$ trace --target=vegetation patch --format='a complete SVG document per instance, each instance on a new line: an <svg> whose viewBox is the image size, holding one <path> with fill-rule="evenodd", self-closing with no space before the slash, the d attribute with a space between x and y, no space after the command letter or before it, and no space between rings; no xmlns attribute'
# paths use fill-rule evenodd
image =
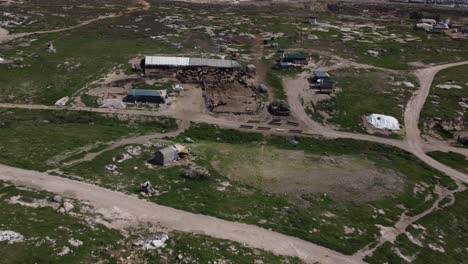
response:
<svg viewBox="0 0 468 264"><path fill-rule="evenodd" d="M466 213L468 209L468 191L454 194L456 195L450 199L455 199L455 203L447 206L424 217L408 228L407 233L399 236L394 244L386 243L371 256L365 260L370 263L408 263L404 258L412 260L412 263L436 264L439 263L462 263L466 261L466 247L468 246L466 238L466 231L468 228L468 219Z"/></svg>
<svg viewBox="0 0 468 264"><path fill-rule="evenodd" d="M341 69L332 72L338 90L335 97L329 100L319 102L315 108L318 111L326 112L330 117L326 121L339 125L342 129L363 132L364 130L361 117L374 113L389 115L395 117L402 123L404 111L404 107L414 91L417 84L412 77L405 76L401 74L390 74L380 71L370 70ZM406 86L403 82L411 83L410 87Z"/></svg>
<svg viewBox="0 0 468 264"><path fill-rule="evenodd" d="M71 176L75 175L106 187L130 193L138 192L140 183L149 181L158 189L159 195L147 198L157 203L188 211L214 216L234 221L258 225L314 242L350 255L375 240L380 232L376 225L392 226L404 211L411 216L429 208L435 199L434 186L439 185L455 188L456 186L449 178L429 168L410 154L394 148L352 140L330 140L307 138L301 138L298 147L291 146L284 137L264 137L260 134L219 129L205 125L198 125L178 137L176 141L183 141L188 136L196 142L188 145L192 150L192 161L210 170L212 177L205 180L191 180L183 177L186 163L162 168L149 166L146 162L152 159L156 150L172 143L163 141L156 142L158 147L141 146L142 154L119 163L112 159L125 152L126 147L103 153L93 161L81 163L66 169L64 174ZM291 199L291 195L271 191L250 181L241 181L240 178L249 176L246 171L239 168L238 172L246 175L235 175L235 169L224 171L223 163L240 165L248 156L261 161L261 149L273 151L273 158L287 160L290 153L303 153L312 160L320 157L349 156L353 159L364 160L364 164L373 163L384 171L393 169L401 178L403 185L401 190L367 202L335 197L325 192L304 192L298 197ZM236 139L241 139L242 145L235 143ZM117 166L112 170L106 169L113 165ZM370 189L382 187L371 186Z"/></svg>
<svg viewBox="0 0 468 264"><path fill-rule="evenodd" d="M435 152L432 152L426 153L430 156L440 162L458 170L464 173L468 173L468 159L463 155L458 153L452 152L433 151Z"/></svg>
<svg viewBox="0 0 468 264"><path fill-rule="evenodd" d="M437 74L434 80L428 97L421 112L421 124L426 130L432 128L434 129L432 131L444 138L448 139L452 139L454 130L457 129L463 128L463 120L468 120L468 77L466 73L468 72L468 65L464 65L443 70Z"/></svg>

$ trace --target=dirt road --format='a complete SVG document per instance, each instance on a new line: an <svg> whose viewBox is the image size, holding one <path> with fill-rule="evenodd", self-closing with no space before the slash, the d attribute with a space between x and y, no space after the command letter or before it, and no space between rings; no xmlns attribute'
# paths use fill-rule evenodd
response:
<svg viewBox="0 0 468 264"><path fill-rule="evenodd" d="M270 231L256 226L226 221L212 217L187 212L159 205L124 194L89 184L33 171L26 170L0 165L0 180L9 181L19 186L24 186L59 194L68 197L89 201L92 206L96 208L98 212L104 214L104 218L113 220L109 226L119 229L131 227L139 223L150 223L156 225L161 225L169 229L206 235L217 238L235 241L256 248L267 250L279 255L296 256L309 263L363 263L357 258L346 256L334 251L297 238Z"/></svg>

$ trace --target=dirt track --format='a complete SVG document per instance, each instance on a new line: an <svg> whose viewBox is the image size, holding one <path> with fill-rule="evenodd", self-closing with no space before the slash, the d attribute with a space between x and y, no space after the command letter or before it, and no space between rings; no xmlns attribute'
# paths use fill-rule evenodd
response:
<svg viewBox="0 0 468 264"><path fill-rule="evenodd" d="M446 64L418 70L415 72L420 84L420 88L415 93L408 103L405 110L405 121L406 133L405 142L411 152L420 159L430 166L445 173L455 179L467 183L468 181L468 175L467 175L449 167L433 159L426 154L423 149L424 145L420 136L419 121L420 113L429 93L435 75L440 71L447 68L468 64L468 61Z"/></svg>
<svg viewBox="0 0 468 264"><path fill-rule="evenodd" d="M127 14L140 10L146 11L151 8L151 4L144 0L136 0L134 1L143 6L141 8L131 9L126 10L128 11L118 13L106 16L102 16L84 21L74 26L63 28L51 30L47 30L31 32L11 34L8 34L8 31L0 27L0 44L8 42L18 38L34 35L43 34L53 33L57 33L71 30L82 27L95 22L106 19L120 17Z"/></svg>
<svg viewBox="0 0 468 264"><path fill-rule="evenodd" d="M161 225L169 229L207 235L213 237L235 241L252 247L267 250L279 255L297 256L309 263L319 262L324 263L362 263L361 259L343 255L334 251L297 238L270 231L256 226L227 221L208 216L191 213L163 206L131 196L89 184L33 171L26 170L0 165L0 180L8 181L20 186L26 186L82 200L86 200L108 219L114 219L109 226L119 229L135 226L139 223L150 223L154 225Z"/></svg>

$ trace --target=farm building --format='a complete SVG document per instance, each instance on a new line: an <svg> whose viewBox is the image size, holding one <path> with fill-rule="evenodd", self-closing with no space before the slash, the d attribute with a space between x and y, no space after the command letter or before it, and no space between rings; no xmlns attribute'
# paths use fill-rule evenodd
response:
<svg viewBox="0 0 468 264"><path fill-rule="evenodd" d="M197 68L204 67L211 68L228 69L232 69L241 68L241 65L237 61L233 60L211 59L200 58L178 57L156 56L145 56L144 63L145 69L157 69L180 68Z"/></svg>
<svg viewBox="0 0 468 264"><path fill-rule="evenodd" d="M163 166L169 165L170 164L178 160L180 158L179 157L188 155L188 148L184 146L179 144L175 144L175 145L164 148L157 151L154 158L151 162L152 163L156 165Z"/></svg>
<svg viewBox="0 0 468 264"><path fill-rule="evenodd" d="M158 90L136 89L130 89L127 94L125 101L130 102L152 103L165 103L165 101L167 97L167 92L164 90Z"/></svg>
<svg viewBox="0 0 468 264"><path fill-rule="evenodd" d="M317 71L314 71L310 79L312 88L318 88L320 91L320 93L330 93L333 91L334 83L335 83L331 78L329 74L323 71L315 70Z"/></svg>
<svg viewBox="0 0 468 264"><path fill-rule="evenodd" d="M177 148L174 146L170 146L168 147L167 147L157 151L154 158L153 163L160 166L164 166L168 165L173 162L178 160L179 157Z"/></svg>
<svg viewBox="0 0 468 264"><path fill-rule="evenodd" d="M301 53L287 53L282 56L281 63L287 63L298 64L307 65L307 59L305 55Z"/></svg>

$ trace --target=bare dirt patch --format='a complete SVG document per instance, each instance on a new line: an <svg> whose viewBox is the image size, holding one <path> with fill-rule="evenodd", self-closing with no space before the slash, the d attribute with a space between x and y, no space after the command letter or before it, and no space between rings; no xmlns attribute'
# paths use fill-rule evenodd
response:
<svg viewBox="0 0 468 264"><path fill-rule="evenodd" d="M294 197L312 193L325 193L340 200L362 202L373 201L403 191L403 179L395 172L380 168L368 160L352 156L328 156L308 155L301 151L287 151L265 146L260 148L219 144L209 146L199 145L195 149L213 156L211 161L214 167L231 179L274 193L285 194Z"/></svg>

